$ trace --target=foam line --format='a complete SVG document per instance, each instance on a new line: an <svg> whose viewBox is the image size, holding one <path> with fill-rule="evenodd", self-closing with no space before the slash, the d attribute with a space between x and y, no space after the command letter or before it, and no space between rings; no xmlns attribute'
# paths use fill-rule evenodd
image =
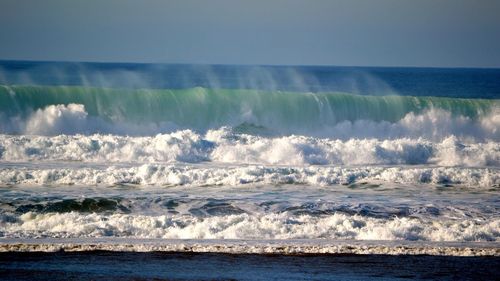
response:
<svg viewBox="0 0 500 281"><path fill-rule="evenodd" d="M497 168L418 167L385 167L369 166L349 167L313 166L309 167L249 166L228 166L224 167L210 166L196 166L149 164L144 164L139 166L127 167L109 167L104 169L89 167L63 168L46 168L10 167L0 168L0 185L49 186L99 186L134 185L142 187L155 186L236 186L262 184L278 185L283 184L297 184L319 186L349 185L358 183L369 184L408 184L413 186L418 184L451 185L469 189L486 189L500 187L500 174Z"/></svg>
<svg viewBox="0 0 500 281"><path fill-rule="evenodd" d="M393 241L360 241L338 240L334 241L323 239L309 240L305 239L295 240L209 240L143 239L115 239L111 238L101 239L92 238L64 239L46 239L0 239L0 252L55 252L62 251L69 252L92 251L148 252L179 252L241 254L315 255L320 254L354 254L409 255L471 256L500 256L500 248L497 243L452 243L448 242L432 243Z"/></svg>

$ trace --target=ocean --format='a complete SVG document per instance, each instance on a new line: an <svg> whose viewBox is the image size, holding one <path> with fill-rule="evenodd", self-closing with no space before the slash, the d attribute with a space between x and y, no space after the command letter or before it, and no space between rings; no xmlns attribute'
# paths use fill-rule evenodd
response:
<svg viewBox="0 0 500 281"><path fill-rule="evenodd" d="M250 279L263 280L267 278L323 280L345 267L343 279L454 278L457 271L475 262L490 267L489 276L499 276L500 235L500 69L385 68L372 67L187 65L0 61L0 252L0 272L18 280L20 269L39 277L40 263L63 264L67 261L77 265L66 267L58 278L81 275L90 278L113 278L99 271L91 272L83 264L115 258L114 268L124 259L136 268L137 259L147 261L159 274L141 274L137 278L201 279L209 271L161 271L162 263L184 261L194 267L206 262L227 268L227 274L207 275L205 279L248 279L250 268L261 274ZM439 275L411 275L411 269L426 271L438 261L448 264L448 271ZM384 272L396 258L407 260L416 267ZM384 261L372 271L361 272L349 264L356 261L367 268L376 261ZM269 263L278 264L272 273L257 267ZM238 271L231 264L251 264ZM342 267L328 272L330 262ZM160 261L155 259L162 254L168 259ZM296 264L312 262L301 269Z"/></svg>

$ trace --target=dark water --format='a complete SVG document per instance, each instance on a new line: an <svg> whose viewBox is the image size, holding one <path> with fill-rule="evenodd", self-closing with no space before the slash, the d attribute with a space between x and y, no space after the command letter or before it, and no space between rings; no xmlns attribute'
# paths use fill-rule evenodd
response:
<svg viewBox="0 0 500 281"><path fill-rule="evenodd" d="M154 252L146 253L94 252L72 253L60 252L56 253L0 253L0 280L7 280L410 280L497 280L500 276L500 257L471 257L352 255L294 256L266 255L233 255L202 253L164 253Z"/></svg>
<svg viewBox="0 0 500 281"><path fill-rule="evenodd" d="M80 85L98 87L129 88L153 88L170 89L200 87L208 88L249 89L296 91L311 91L342 92L373 95L384 95L393 94L415 96L455 97L468 98L500 98L500 69L428 68L349 67L305 66L250 66L202 65L142 64L114 63L71 63L15 61L0 61L0 84L35 85Z"/></svg>

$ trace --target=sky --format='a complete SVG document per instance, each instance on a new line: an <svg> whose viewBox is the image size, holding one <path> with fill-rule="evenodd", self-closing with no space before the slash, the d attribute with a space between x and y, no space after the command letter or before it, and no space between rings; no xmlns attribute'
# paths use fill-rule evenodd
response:
<svg viewBox="0 0 500 281"><path fill-rule="evenodd" d="M9 60L132 62L218 64L299 65L396 66L466 67L500 67L500 1L494 0L163 0L0 0L0 59Z"/></svg>

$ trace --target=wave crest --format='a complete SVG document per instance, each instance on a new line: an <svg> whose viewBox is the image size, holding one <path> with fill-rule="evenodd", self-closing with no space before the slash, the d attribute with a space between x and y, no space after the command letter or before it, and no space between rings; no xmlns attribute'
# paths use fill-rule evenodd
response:
<svg viewBox="0 0 500 281"><path fill-rule="evenodd" d="M107 133L127 135L148 135L182 129L189 129L201 132L227 126L258 134L285 135L296 134L336 138L394 138L422 136L431 139L442 138L449 135L464 136L479 139L500 138L498 128L500 117L498 100L397 96L366 96L343 93L290 93L278 91L263 92L256 90L229 90L198 88L178 90L123 90L99 88L70 87L0 86L0 105L1 119L0 132L50 135L84 133Z"/></svg>

